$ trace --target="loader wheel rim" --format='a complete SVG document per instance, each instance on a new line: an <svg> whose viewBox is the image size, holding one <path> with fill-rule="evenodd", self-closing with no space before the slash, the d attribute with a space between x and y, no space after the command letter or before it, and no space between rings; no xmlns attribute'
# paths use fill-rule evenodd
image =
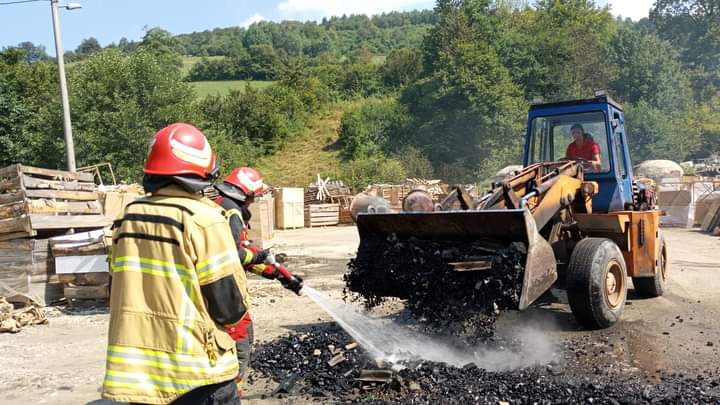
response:
<svg viewBox="0 0 720 405"><path fill-rule="evenodd" d="M619 263L612 261L614 262L609 263L606 273L604 294L606 302L610 308L614 309L618 307L622 304L623 299L624 285L625 281L623 275L622 269Z"/></svg>

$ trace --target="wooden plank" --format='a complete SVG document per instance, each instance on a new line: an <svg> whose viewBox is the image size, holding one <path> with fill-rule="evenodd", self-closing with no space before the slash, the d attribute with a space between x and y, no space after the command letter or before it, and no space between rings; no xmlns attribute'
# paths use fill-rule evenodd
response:
<svg viewBox="0 0 720 405"><path fill-rule="evenodd" d="M41 179L33 177L27 175L23 175L23 183L25 189L45 189L56 190L79 191L95 191L97 187L94 183L86 183L74 181L71 182Z"/></svg>
<svg viewBox="0 0 720 405"><path fill-rule="evenodd" d="M37 232L33 230L34 231L26 232L19 232L3 234L0 234L0 241L10 240L14 239L21 238L33 237L37 235Z"/></svg>
<svg viewBox="0 0 720 405"><path fill-rule="evenodd" d="M32 229L36 230L43 229L88 228L101 228L110 224L112 222L102 215L59 215L57 216L33 214L29 216Z"/></svg>
<svg viewBox="0 0 720 405"><path fill-rule="evenodd" d="M92 173L82 172L73 172L41 168L23 165L19 165L19 171L24 174L30 174L47 177L54 179L63 179L87 182L94 182L94 176Z"/></svg>
<svg viewBox="0 0 720 405"><path fill-rule="evenodd" d="M21 182L19 177L12 177L8 178L0 175L0 192L8 191L13 192L19 191L21 188Z"/></svg>
<svg viewBox="0 0 720 405"><path fill-rule="evenodd" d="M0 234L7 234L21 232L28 232L32 231L30 224L30 218L26 216L22 217L18 217L0 220Z"/></svg>
<svg viewBox="0 0 720 405"><path fill-rule="evenodd" d="M107 254L107 249L103 241L91 244L77 247L69 248L53 248L52 253L54 257L67 256L86 256L103 255Z"/></svg>
<svg viewBox="0 0 720 405"><path fill-rule="evenodd" d="M0 206L0 220L11 218L15 218L20 217L28 213L26 205L24 201L17 202Z"/></svg>
<svg viewBox="0 0 720 405"><path fill-rule="evenodd" d="M460 262L448 263L452 268L453 271L458 272L485 271L492 270L492 260L480 260L478 261Z"/></svg>
<svg viewBox="0 0 720 405"><path fill-rule="evenodd" d="M77 202L57 201L42 199L37 200L28 200L29 213L40 214L102 214L102 207L98 201L87 201Z"/></svg>
<svg viewBox="0 0 720 405"><path fill-rule="evenodd" d="M34 240L12 240L10 241L0 241L0 251L5 251L14 252L20 254L27 254L34 249ZM29 252L23 252L27 250Z"/></svg>
<svg viewBox="0 0 720 405"><path fill-rule="evenodd" d="M63 283L69 284L71 283L77 286L103 286L108 284L110 280L110 273L80 273L78 274L60 274L56 277Z"/></svg>
<svg viewBox="0 0 720 405"><path fill-rule="evenodd" d="M64 289L64 294L67 299L107 299L109 296L109 290L108 286L65 286Z"/></svg>
<svg viewBox="0 0 720 405"><path fill-rule="evenodd" d="M19 169L20 165L18 164L14 164L3 168L0 168L0 177L18 177L19 175Z"/></svg>
<svg viewBox="0 0 720 405"><path fill-rule="evenodd" d="M50 190L25 190L25 195L30 198L46 198L70 200L90 201L94 200L98 200L99 196L98 192L80 191Z"/></svg>
<svg viewBox="0 0 720 405"><path fill-rule="evenodd" d="M23 201L25 197L25 194L23 190L21 190L14 193L6 193L0 194L0 205L8 204Z"/></svg>

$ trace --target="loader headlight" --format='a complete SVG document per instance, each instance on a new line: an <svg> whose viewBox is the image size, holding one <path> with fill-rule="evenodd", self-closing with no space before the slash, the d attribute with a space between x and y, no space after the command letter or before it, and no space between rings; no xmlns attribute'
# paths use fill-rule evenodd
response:
<svg viewBox="0 0 720 405"><path fill-rule="evenodd" d="M581 188L583 197L590 198L598 194L599 190L599 185L597 182L591 181L589 182L583 182Z"/></svg>

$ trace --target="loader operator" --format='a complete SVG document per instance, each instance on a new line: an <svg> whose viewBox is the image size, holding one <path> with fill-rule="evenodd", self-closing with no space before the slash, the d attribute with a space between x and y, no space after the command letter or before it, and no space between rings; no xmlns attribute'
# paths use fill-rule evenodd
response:
<svg viewBox="0 0 720 405"><path fill-rule="evenodd" d="M599 172L601 167L600 152L600 147L594 140L592 136L585 132L584 128L581 124L577 123L571 126L571 135L574 141L568 145L566 152L566 158L571 159L580 159L584 160L583 165L586 169L590 169L591 172Z"/></svg>
<svg viewBox="0 0 720 405"><path fill-rule="evenodd" d="M229 224L242 265L253 273L268 279L279 280L283 287L298 294L303 286L302 278L286 272L280 272L275 264L266 263L269 254L267 250L262 250L253 245L248 235L249 223L251 216L249 208L255 198L265 194L266 186L261 175L257 170L247 167L235 168L221 183L214 185L220 195L214 201L225 209L225 215ZM240 373L236 381L242 395L243 382L250 362L250 351L254 338L252 322L249 312L241 320L244 331L236 342L237 353L240 366Z"/></svg>
<svg viewBox="0 0 720 405"><path fill-rule="evenodd" d="M217 175L216 158L205 136L192 125L177 123L162 129L154 136L144 170L144 188L150 195L128 204L122 218L113 224L113 245L110 261L113 278L106 369L102 396L106 399L139 404L240 404L235 378L239 372L235 342L249 305L246 279L227 223L219 206L195 193L209 186Z"/></svg>

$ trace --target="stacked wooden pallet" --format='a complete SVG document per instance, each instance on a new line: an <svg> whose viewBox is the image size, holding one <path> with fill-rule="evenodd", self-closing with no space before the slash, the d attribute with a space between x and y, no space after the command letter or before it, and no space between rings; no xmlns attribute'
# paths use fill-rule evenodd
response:
<svg viewBox="0 0 720 405"><path fill-rule="evenodd" d="M55 261L55 267L58 279L63 285L64 296L71 302L78 300L106 300L109 296L109 290L110 276L107 261L107 248L104 239L105 233L102 229L97 231L88 232L58 237L50 239L50 248Z"/></svg>
<svg viewBox="0 0 720 405"><path fill-rule="evenodd" d="M0 296L11 297L17 294L29 296L33 300L42 305L55 302L63 297L63 289L55 272L53 259L49 252L49 244L47 239L19 239L7 241L0 241Z"/></svg>
<svg viewBox="0 0 720 405"><path fill-rule="evenodd" d="M306 221L305 226L308 227L337 226L339 222L339 216L340 208L339 204L314 204L306 206Z"/></svg>
<svg viewBox="0 0 720 405"><path fill-rule="evenodd" d="M103 214L96 186L91 173L76 173L25 166L17 164L0 169L0 240L31 237L41 234L49 235L62 233L72 228L94 228L106 226L110 222Z"/></svg>
<svg viewBox="0 0 720 405"><path fill-rule="evenodd" d="M702 222L701 227L703 231L712 233L716 233L718 228L720 228L720 199L716 199L712 204L708 210L703 221Z"/></svg>

